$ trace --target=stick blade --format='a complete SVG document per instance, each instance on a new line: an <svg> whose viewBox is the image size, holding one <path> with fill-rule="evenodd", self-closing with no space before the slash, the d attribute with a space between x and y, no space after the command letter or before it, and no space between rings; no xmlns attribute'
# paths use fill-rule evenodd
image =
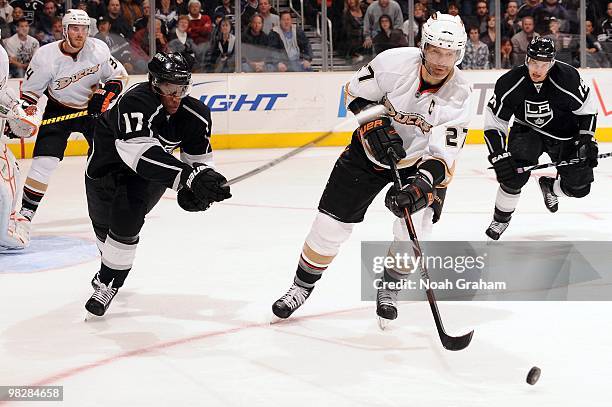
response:
<svg viewBox="0 0 612 407"><path fill-rule="evenodd" d="M454 337L441 332L440 337L443 347L448 350L453 351L457 351L465 349L470 343L473 337L474 331L473 330L468 333L462 336Z"/></svg>

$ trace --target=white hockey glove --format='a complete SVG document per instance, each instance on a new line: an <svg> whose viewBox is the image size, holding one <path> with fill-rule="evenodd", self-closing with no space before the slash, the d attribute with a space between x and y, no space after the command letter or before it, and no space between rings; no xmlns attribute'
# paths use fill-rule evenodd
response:
<svg viewBox="0 0 612 407"><path fill-rule="evenodd" d="M12 133L19 137L24 138L30 137L36 135L42 120L43 111L36 105L28 103L17 98L12 93L10 89L0 94L0 117L7 119L8 124Z"/></svg>

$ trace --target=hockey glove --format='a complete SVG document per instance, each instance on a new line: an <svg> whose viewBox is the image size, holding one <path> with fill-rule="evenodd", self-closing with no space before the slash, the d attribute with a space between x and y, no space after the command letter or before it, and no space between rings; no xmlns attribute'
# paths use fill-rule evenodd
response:
<svg viewBox="0 0 612 407"><path fill-rule="evenodd" d="M196 166L190 171L184 171L181 175L181 184L192 190L196 198L202 201L208 201L219 202L231 197L230 188L226 185L227 181L225 177L215 171L210 167L201 164Z"/></svg>
<svg viewBox="0 0 612 407"><path fill-rule="evenodd" d="M414 213L433 204L435 194L433 186L427 177L420 173L416 175L409 178L408 184L399 191L393 186L388 190L385 199L385 204L390 211L398 217L404 217L404 208L408 209L409 213ZM440 212L443 207L440 204ZM434 210L434 218L435 216L435 208Z"/></svg>
<svg viewBox="0 0 612 407"><path fill-rule="evenodd" d="M492 165L495 171L497 179L499 183L504 183L511 182L517 174L517 167L514 159L509 151L498 150L491 153L488 157L488 159Z"/></svg>
<svg viewBox="0 0 612 407"><path fill-rule="evenodd" d="M579 159L584 160L585 166L592 168L598 167L598 145L594 137L589 135L581 135L579 139L575 141L575 143L577 150L577 155Z"/></svg>
<svg viewBox="0 0 612 407"><path fill-rule="evenodd" d="M395 129L391 126L391 118L384 116L372 120L360 126L359 131L361 138L365 140L369 146L372 154L377 161L386 165L390 165L388 153L389 148L392 148L397 158L401 160L407 156L403 146L402 140Z"/></svg>
<svg viewBox="0 0 612 407"><path fill-rule="evenodd" d="M435 188L434 201L430 206L433 211L432 223L434 224L438 222L441 216L442 211L444 203L446 192L446 187L442 188Z"/></svg>
<svg viewBox="0 0 612 407"><path fill-rule="evenodd" d="M87 109L89 115L96 117L107 110L109 105L113 100L120 93L122 88L122 84L118 81L107 81L102 88L96 90L93 94L89 101Z"/></svg>
<svg viewBox="0 0 612 407"><path fill-rule="evenodd" d="M190 212L199 212L207 210L212 204L212 201L208 200L201 200L196 197L193 191L187 188L181 188L177 194L177 201L180 207L184 210Z"/></svg>

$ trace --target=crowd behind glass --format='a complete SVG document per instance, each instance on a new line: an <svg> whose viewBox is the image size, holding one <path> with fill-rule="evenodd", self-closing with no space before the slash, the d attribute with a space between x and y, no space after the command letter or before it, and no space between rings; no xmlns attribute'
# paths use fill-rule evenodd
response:
<svg viewBox="0 0 612 407"><path fill-rule="evenodd" d="M192 52L197 59L196 72L234 72L236 68L235 52L240 46L242 72L310 71L318 68L322 46L320 18L321 0L269 0L241 0L239 13L234 0L156 0L153 14L149 0L75 0L69 6L86 10L91 18L90 35L105 42L114 56L133 74L145 73L148 57L156 50ZM330 24L329 40L334 44L332 58L348 69L357 69L379 53L389 48L419 45L422 25L433 12L438 11L461 16L469 38L461 69L487 69L495 67L495 47L499 40L502 69L523 63L527 45L535 36L552 37L558 50L557 59L580 68L581 22L586 28L586 68L612 68L612 1L586 1L586 21L581 21L579 12L580 0L500 0L501 14L500 29L496 30L495 1L439 0L416 0L410 6L407 0L326 0L327 14ZM0 26L3 45L9 56L11 77L22 77L33 54L42 45L62 39L62 16L66 8L65 0L0 0ZM150 31L155 33L155 50L150 48ZM236 27L241 27L240 39L236 37ZM149 28L151 14L154 28ZM415 10L410 20L409 9Z"/></svg>

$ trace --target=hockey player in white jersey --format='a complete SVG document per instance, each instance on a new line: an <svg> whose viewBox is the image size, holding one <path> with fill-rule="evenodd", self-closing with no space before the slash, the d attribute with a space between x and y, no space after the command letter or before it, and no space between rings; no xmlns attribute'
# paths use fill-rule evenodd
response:
<svg viewBox="0 0 612 407"><path fill-rule="evenodd" d="M20 172L15 158L8 146L2 139L6 124L10 126L12 134L22 137L30 137L37 132L42 114L33 106L25 110L21 107L18 97L8 89L9 65L8 56L4 48L0 47L0 254L7 251L23 249L28 246L29 242L25 218L16 213L15 209Z"/></svg>
<svg viewBox="0 0 612 407"><path fill-rule="evenodd" d="M321 198L315 220L304 244L292 286L271 308L278 318L288 318L309 297L315 285L339 251L340 245L349 238L354 225L362 221L367 210L376 195L393 180L388 153L391 147L399 159L398 166L404 188L398 192L393 187L386 193L385 204L395 214L401 217L404 207L412 213L424 209L424 221L436 223L440 217L447 185L451 179L457 157L465 141L470 114L471 87L457 66L463 58L466 40L465 29L459 17L437 13L424 24L421 49L411 48L396 48L381 53L370 63L357 72L344 89L349 110L356 114L379 104L385 105L387 114L372 119L354 132L351 143L337 160ZM391 320L397 318L396 291L382 289L377 292L377 313L380 318ZM408 241L408 234L402 219L398 218L393 227L395 241ZM385 270L384 281L398 281L406 274L405 270Z"/></svg>
<svg viewBox="0 0 612 407"><path fill-rule="evenodd" d="M52 120L41 127L37 137L33 153L33 161L24 186L20 213L27 219L31 221L46 191L52 174L63 158L69 135L74 132L82 133L89 143L91 139L90 131L97 115L105 111L110 103L120 94L127 80L127 73L123 66L111 56L108 46L103 42L94 38L88 38L90 19L85 11L70 9L62 19L63 29L63 39L43 46L35 53L27 69L22 86L22 98L25 104L36 105L44 93L48 99L43 118ZM74 118L75 114L86 111L87 115Z"/></svg>

